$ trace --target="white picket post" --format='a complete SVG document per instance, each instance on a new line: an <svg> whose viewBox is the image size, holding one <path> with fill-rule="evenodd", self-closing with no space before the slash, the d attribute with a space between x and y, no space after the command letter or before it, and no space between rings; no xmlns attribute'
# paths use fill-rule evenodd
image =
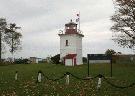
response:
<svg viewBox="0 0 135 96"><path fill-rule="evenodd" d="M101 85L101 76L100 78L99 76L98 81L97 89L100 89Z"/></svg>
<svg viewBox="0 0 135 96"><path fill-rule="evenodd" d="M66 75L66 85L69 85L69 75Z"/></svg>
<svg viewBox="0 0 135 96"><path fill-rule="evenodd" d="M15 77L16 82L18 78L18 72L16 70Z"/></svg>
<svg viewBox="0 0 135 96"><path fill-rule="evenodd" d="M41 82L42 80L42 76L41 72L38 72L38 82Z"/></svg>

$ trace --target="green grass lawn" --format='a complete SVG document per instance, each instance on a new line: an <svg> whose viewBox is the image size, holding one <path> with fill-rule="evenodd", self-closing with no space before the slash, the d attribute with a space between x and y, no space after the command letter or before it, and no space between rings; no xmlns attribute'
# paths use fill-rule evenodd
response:
<svg viewBox="0 0 135 96"><path fill-rule="evenodd" d="M116 88L110 85L103 80L102 81L101 89L99 90L96 89L98 78L91 80L79 80L71 76L70 77L70 84L68 85L65 84L65 78L61 79L62 80L54 81L48 80L45 78L42 79L44 80L40 83L36 83L37 78L37 74L40 69L43 73L50 78L55 79L55 78L59 78L61 76L66 72L70 72L75 75L79 77L83 78L87 77L87 65L84 65L72 67L66 67L62 65L48 64L21 64L19 65L0 66L0 96L135 96L135 86L130 88L122 89ZM111 82L116 85L121 86L125 86L135 82L135 65L133 64L113 64L113 77L107 79ZM91 64L90 67L90 75L93 77L99 74L102 74L108 77L110 76L110 65L108 64ZM15 71L18 71L18 81L14 80Z"/></svg>

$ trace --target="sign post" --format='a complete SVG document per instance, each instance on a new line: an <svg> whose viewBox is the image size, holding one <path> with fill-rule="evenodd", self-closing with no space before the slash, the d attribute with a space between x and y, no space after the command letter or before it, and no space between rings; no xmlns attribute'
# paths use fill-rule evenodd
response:
<svg viewBox="0 0 135 96"><path fill-rule="evenodd" d="M111 58L111 62L110 60L111 66L111 78L112 76L112 55Z"/></svg>
<svg viewBox="0 0 135 96"><path fill-rule="evenodd" d="M88 66L88 78L89 76L89 56L87 56L87 60Z"/></svg>
<svg viewBox="0 0 135 96"><path fill-rule="evenodd" d="M112 78L112 56L111 55L101 54L87 54L87 58L88 62L87 60L88 64L88 78L90 74L89 73L89 66L90 68L89 64L91 63L95 64L96 63L110 63L111 67L110 65L110 73L111 71L110 75Z"/></svg>

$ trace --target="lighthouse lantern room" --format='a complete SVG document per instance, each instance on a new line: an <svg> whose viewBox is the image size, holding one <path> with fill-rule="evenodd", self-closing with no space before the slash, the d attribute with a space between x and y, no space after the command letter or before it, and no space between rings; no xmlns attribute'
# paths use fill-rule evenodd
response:
<svg viewBox="0 0 135 96"><path fill-rule="evenodd" d="M72 19L69 23L65 24L65 32L62 32L58 34L60 37L60 61L66 65L64 66L72 66L79 65L83 64L82 59L82 37L84 37L84 35L80 32L79 32L77 28L77 24L73 22L72 23Z"/></svg>

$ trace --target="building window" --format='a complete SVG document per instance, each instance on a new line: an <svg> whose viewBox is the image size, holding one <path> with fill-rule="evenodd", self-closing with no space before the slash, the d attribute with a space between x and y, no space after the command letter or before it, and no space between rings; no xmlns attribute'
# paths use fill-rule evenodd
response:
<svg viewBox="0 0 135 96"><path fill-rule="evenodd" d="M66 40L66 46L68 46L68 40Z"/></svg>

